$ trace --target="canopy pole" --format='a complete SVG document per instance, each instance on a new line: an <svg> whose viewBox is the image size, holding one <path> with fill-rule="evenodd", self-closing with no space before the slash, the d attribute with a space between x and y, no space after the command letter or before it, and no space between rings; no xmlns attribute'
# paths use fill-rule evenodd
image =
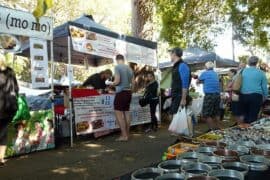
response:
<svg viewBox="0 0 270 180"><path fill-rule="evenodd" d="M73 117L72 100L71 93L72 89L71 86L72 82L71 81L70 72L68 72L72 69L70 69L71 63L71 39L69 35L68 37L68 67L67 69L68 73L67 71L69 78L69 112L70 128L70 146L73 147L73 123L72 121Z"/></svg>
<svg viewBox="0 0 270 180"><path fill-rule="evenodd" d="M52 118L54 126L55 127L56 127L55 118L54 99L54 61L53 46L53 40L50 40L50 49L51 53L50 56L51 54L50 60L51 58L50 62L51 60L51 92L52 108L52 117L54 118ZM55 134L55 131L54 132Z"/></svg>
<svg viewBox="0 0 270 180"><path fill-rule="evenodd" d="M156 48L156 56L157 62L158 78L158 83L159 99L159 119L161 124L162 120L162 109L161 104L162 106L162 102L161 95L162 97L161 90L161 79L162 77L160 68L158 56L158 52Z"/></svg>

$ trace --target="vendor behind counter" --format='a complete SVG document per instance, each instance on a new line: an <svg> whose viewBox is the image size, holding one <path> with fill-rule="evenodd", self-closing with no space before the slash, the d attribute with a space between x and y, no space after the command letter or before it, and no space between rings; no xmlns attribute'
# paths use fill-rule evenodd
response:
<svg viewBox="0 0 270 180"><path fill-rule="evenodd" d="M110 69L106 69L108 70L105 70L99 73L94 74L89 77L88 78L83 84L83 87L93 87L95 89L106 89L107 86L106 86L105 82L106 80L111 78L112 76L112 71Z"/></svg>

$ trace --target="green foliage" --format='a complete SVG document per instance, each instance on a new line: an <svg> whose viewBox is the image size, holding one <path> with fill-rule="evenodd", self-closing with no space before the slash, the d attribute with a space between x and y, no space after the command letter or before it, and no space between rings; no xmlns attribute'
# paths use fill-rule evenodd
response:
<svg viewBox="0 0 270 180"><path fill-rule="evenodd" d="M223 0L225 1L217 0L156 0L157 10L162 19L162 23L163 27L161 33L161 37L167 41L168 41L171 46L179 46L183 47L195 45L207 49L211 49L214 45L214 38L209 38L227 28L228 24L232 24L235 36L234 39L249 47L251 50L257 48L262 48L265 50L270 51L270 45L269 41L270 33L270 5L269 0L254 0L250 1L246 0Z"/></svg>
<svg viewBox="0 0 270 180"><path fill-rule="evenodd" d="M209 38L209 33L215 34L220 32L222 30L218 27L217 20L222 20L221 14L221 10L224 5L223 1L217 0L156 0L157 10L158 14L161 16L162 20L163 27L161 31L161 38L165 39L172 46L178 46L182 47L191 46L198 46L207 49L212 49L214 46L213 40Z"/></svg>
<svg viewBox="0 0 270 180"><path fill-rule="evenodd" d="M238 57L240 63L241 62L247 64L249 56L250 55L243 55Z"/></svg>
<svg viewBox="0 0 270 180"><path fill-rule="evenodd" d="M243 44L252 48L256 48L257 47L262 48L268 51L270 51L269 39L270 35L269 26L270 28L270 15L269 13L270 9L270 5L269 0L255 0L251 1L243 0L227 0L229 20L233 24L234 28L235 36L234 38L239 41Z"/></svg>

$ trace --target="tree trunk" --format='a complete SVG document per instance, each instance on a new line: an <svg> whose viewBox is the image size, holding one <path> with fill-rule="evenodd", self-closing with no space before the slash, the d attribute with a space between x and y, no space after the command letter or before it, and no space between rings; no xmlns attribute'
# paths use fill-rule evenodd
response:
<svg viewBox="0 0 270 180"><path fill-rule="evenodd" d="M136 37L140 37L140 33L142 32L139 32L143 29L140 26L139 8L139 1L141 0L131 0L132 12L132 21L131 19L132 23L131 21L132 28L131 26L132 30L132 36Z"/></svg>

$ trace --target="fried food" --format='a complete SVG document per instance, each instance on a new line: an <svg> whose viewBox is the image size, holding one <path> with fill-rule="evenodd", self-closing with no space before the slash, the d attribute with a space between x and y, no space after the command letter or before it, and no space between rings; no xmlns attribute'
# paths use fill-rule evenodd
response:
<svg viewBox="0 0 270 180"><path fill-rule="evenodd" d="M87 33L86 38L86 39L91 40L97 40L96 34L94 33Z"/></svg>
<svg viewBox="0 0 270 180"><path fill-rule="evenodd" d="M99 129L105 126L104 125L104 124L102 119L98 119L100 120L96 120L92 122L93 129Z"/></svg>
<svg viewBox="0 0 270 180"><path fill-rule="evenodd" d="M86 121L81 122L77 123L76 128L77 126L77 132L81 132L86 131L89 127L89 123Z"/></svg>
<svg viewBox="0 0 270 180"><path fill-rule="evenodd" d="M85 48L89 51L93 51L93 47L92 47L91 43L86 43Z"/></svg>

